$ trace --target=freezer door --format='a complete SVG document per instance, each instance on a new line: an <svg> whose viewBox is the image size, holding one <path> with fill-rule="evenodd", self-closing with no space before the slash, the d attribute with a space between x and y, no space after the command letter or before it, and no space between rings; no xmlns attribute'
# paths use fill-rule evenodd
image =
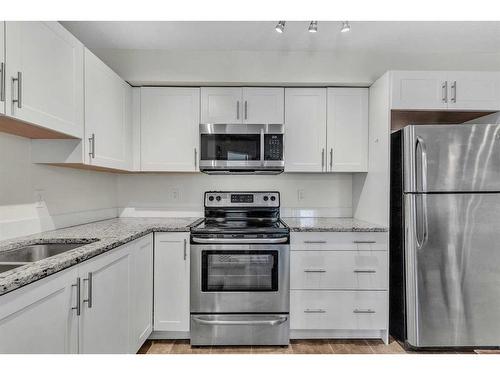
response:
<svg viewBox="0 0 500 375"><path fill-rule="evenodd" d="M410 345L418 347L465 346L500 346L500 194L405 194L405 249L407 340Z"/></svg>
<svg viewBox="0 0 500 375"><path fill-rule="evenodd" d="M500 191L500 125L468 124L459 125L412 125L404 128L404 182L405 192L458 192L481 191Z"/></svg>

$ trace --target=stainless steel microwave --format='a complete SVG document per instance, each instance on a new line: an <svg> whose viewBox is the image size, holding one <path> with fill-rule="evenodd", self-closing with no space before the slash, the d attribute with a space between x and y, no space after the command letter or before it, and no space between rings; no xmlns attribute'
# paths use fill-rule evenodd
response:
<svg viewBox="0 0 500 375"><path fill-rule="evenodd" d="M284 171L283 124L200 124L200 156L199 165L202 172L210 174L278 174Z"/></svg>

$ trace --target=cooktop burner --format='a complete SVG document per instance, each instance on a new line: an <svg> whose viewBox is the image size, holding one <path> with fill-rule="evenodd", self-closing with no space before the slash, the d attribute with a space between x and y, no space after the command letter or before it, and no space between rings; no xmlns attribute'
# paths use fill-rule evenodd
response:
<svg viewBox="0 0 500 375"><path fill-rule="evenodd" d="M266 232L287 231L288 227L280 220L258 219L236 220L223 220L221 221L213 219L206 219L192 229L199 232L203 231L214 232L242 232L246 233L259 232Z"/></svg>

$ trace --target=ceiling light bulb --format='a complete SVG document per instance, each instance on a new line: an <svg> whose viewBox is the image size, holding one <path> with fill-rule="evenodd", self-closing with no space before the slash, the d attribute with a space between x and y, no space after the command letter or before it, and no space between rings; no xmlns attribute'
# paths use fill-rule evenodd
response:
<svg viewBox="0 0 500 375"><path fill-rule="evenodd" d="M318 26L317 25L317 21L311 21L310 25L309 26L308 31L311 33L316 33L317 31Z"/></svg>
<svg viewBox="0 0 500 375"><path fill-rule="evenodd" d="M350 26L348 21L343 21L342 25L341 30L342 33L349 32L351 27Z"/></svg>
<svg viewBox="0 0 500 375"><path fill-rule="evenodd" d="M285 28L285 21L279 21L275 28L276 32L281 33L283 33Z"/></svg>

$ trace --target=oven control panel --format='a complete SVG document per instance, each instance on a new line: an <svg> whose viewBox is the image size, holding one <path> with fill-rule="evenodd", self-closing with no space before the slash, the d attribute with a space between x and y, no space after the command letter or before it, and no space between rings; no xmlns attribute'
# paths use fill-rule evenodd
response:
<svg viewBox="0 0 500 375"><path fill-rule="evenodd" d="M208 207L280 207L280 199L279 192L230 192L213 191L205 193L205 206Z"/></svg>

